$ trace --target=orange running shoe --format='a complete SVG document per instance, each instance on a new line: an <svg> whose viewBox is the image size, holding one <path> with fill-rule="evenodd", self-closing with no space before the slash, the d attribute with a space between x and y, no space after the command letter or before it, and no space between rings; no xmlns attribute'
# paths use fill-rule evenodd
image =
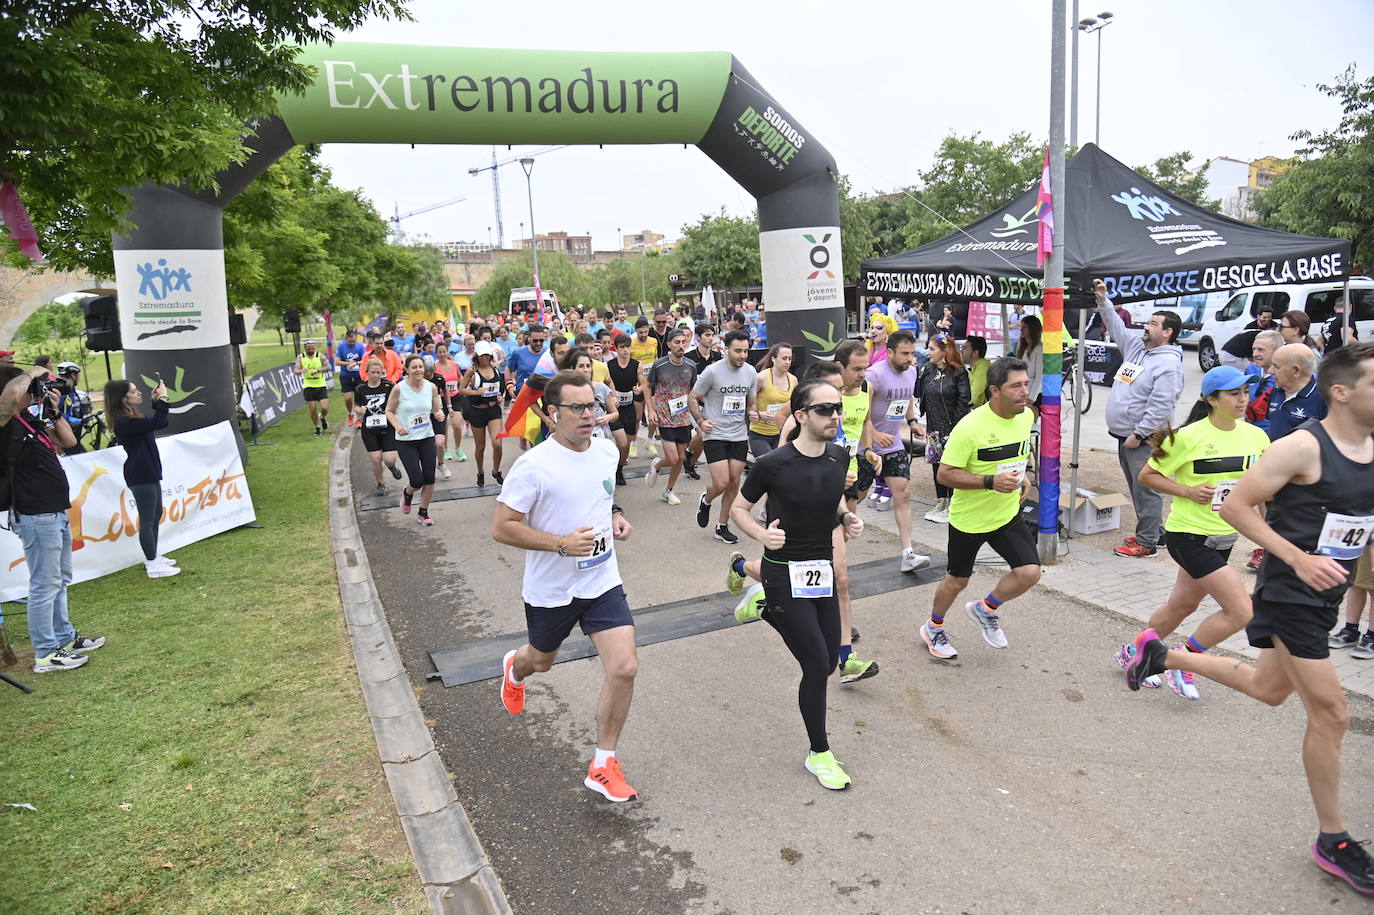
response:
<svg viewBox="0 0 1374 915"><path fill-rule="evenodd" d="M501 683L501 696L502 702L508 712L517 715L523 711L525 699L525 684L514 685L510 680L510 675L517 650L511 650L503 657Z"/></svg>
<svg viewBox="0 0 1374 915"><path fill-rule="evenodd" d="M619 762L615 757L610 757L602 768L595 768L594 760L589 766L588 775L584 781L585 786L601 794L612 802L625 802L637 799L637 793L624 779Z"/></svg>

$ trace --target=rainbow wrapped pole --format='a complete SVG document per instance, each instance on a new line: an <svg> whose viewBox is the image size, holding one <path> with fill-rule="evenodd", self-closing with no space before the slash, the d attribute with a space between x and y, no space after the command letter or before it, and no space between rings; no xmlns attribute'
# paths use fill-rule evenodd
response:
<svg viewBox="0 0 1374 915"><path fill-rule="evenodd" d="M1042 314L1043 328L1043 367L1042 410L1040 419L1039 513L1038 525L1042 540L1046 535L1057 540L1059 524L1061 429L1062 371L1064 336L1063 325L1064 313L1062 288L1045 288Z"/></svg>

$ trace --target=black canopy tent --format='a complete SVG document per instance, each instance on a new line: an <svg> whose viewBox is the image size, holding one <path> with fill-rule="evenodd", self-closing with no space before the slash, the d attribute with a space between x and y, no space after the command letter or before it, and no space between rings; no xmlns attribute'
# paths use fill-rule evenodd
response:
<svg viewBox="0 0 1374 915"><path fill-rule="evenodd" d="M1089 143L1066 164L1064 193L1054 203L1055 224L1063 243L1066 313L1092 307L1091 281L1101 277L1116 304L1268 284L1317 282L1349 277L1350 241L1297 235L1252 225L1217 214L1170 193ZM1038 181L1025 192L973 224L942 238L906 252L862 261L860 289L863 295L1001 304L1004 336L1007 304L1040 305L1043 300L1043 271L1036 263ZM1075 396L1071 494L1076 496L1081 396ZM1078 347L1075 384L1083 384L1085 347Z"/></svg>
<svg viewBox="0 0 1374 915"><path fill-rule="evenodd" d="M1075 297L1066 307L1087 307L1092 278L1102 278L1116 304L1266 284L1319 282L1348 276L1351 242L1286 233L1241 222L1210 211L1165 190L1089 143L1066 166L1064 199L1055 202L1056 225L1063 234L1066 284ZM966 228L912 250L862 262L862 294L942 300L1040 304L1043 298L1042 270L1036 266L1036 183L1021 195Z"/></svg>

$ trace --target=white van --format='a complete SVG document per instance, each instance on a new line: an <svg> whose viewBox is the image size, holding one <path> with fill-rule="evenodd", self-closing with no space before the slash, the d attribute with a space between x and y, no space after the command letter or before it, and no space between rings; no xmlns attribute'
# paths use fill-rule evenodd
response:
<svg viewBox="0 0 1374 915"><path fill-rule="evenodd" d="M1198 357L1201 368L1206 371L1220 364L1220 352L1227 342L1255 318L1262 305L1272 307L1276 330L1280 316L1291 310L1305 311L1311 321L1313 338L1321 324L1328 320L1334 312L1334 303L1344 295L1344 282L1325 282L1314 284L1289 284L1252 287L1234 291L1229 300L1206 321L1197 335ZM1374 278L1359 276L1350 279L1353 308L1350 317L1362 341L1374 339Z"/></svg>
<svg viewBox="0 0 1374 915"><path fill-rule="evenodd" d="M512 317L522 318L540 311L534 287L516 287L510 291L508 312ZM563 313L556 293L548 289L541 289L543 304L543 311L549 316L561 318Z"/></svg>
<svg viewBox="0 0 1374 915"><path fill-rule="evenodd" d="M1209 293L1198 293L1133 303L1126 306L1132 316L1133 323L1138 327L1148 322L1150 315L1159 311L1167 311L1178 315L1183 324L1183 329L1177 342L1186 349L1198 346L1199 332L1207 317L1224 305L1231 295L1230 291Z"/></svg>

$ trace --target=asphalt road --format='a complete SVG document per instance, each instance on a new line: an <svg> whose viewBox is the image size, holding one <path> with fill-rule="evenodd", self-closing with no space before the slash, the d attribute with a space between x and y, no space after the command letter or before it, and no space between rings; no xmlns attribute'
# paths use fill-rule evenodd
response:
<svg viewBox="0 0 1374 915"><path fill-rule="evenodd" d="M1276 710L1203 682L1201 702L1189 704L1165 689L1132 694L1110 656L1133 626L1110 611L1039 589L1003 611L1010 648L992 650L957 611L947 625L961 656L954 664L931 659L916 634L934 586L908 589L858 601L862 655L880 660L880 676L843 688L833 679L829 700L831 744L855 781L847 792L825 792L800 765L808 747L796 705L796 667L774 632L762 622L641 648L641 675L619 754L641 800L613 806L581 785L593 744L598 661L564 663L532 681L525 715L510 717L499 703L496 680L447 689L430 679L428 648L522 629L521 554L489 541L491 497L435 503L430 531L396 510L361 512L360 521L376 581L410 676L460 796L517 912L1045 912L1202 907L1214 912L1363 911L1362 898L1312 865L1309 847L1316 829L1299 757L1304 719L1296 699ZM637 531L617 550L634 608L719 591L728 548L694 526L691 507L700 485L678 487L685 504L671 509L634 481L617 496ZM1374 703L1355 698L1344 783L1349 828L1356 837L1374 836L1374 777L1358 763L1374 749ZM878 530L854 545L853 562L896 555L895 539ZM353 477L362 494L373 488L358 444ZM985 594L996 578L978 571L967 596ZM472 462L454 466L454 486L472 484Z"/></svg>

